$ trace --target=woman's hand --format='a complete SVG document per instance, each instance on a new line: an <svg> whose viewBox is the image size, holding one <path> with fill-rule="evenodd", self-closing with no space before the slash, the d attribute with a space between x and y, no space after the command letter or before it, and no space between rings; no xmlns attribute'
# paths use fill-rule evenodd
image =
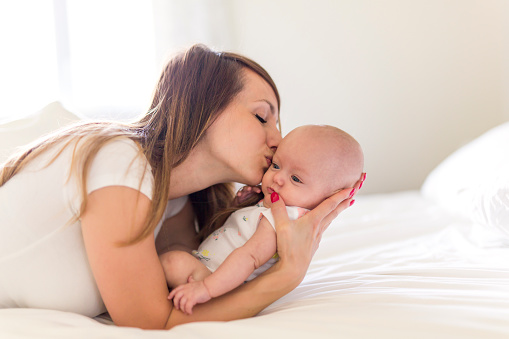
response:
<svg viewBox="0 0 509 339"><path fill-rule="evenodd" d="M360 188L366 177L364 172L360 179L355 183L354 187L341 190L325 200L315 208L297 220L290 221L285 206L284 201L274 193L272 197L273 204L271 209L275 220L277 236L277 251L280 257L280 261L278 263L282 269L288 269L300 283L306 274L309 265L314 254L318 248L323 233L334 219L344 210L353 204L353 198L355 194Z"/></svg>

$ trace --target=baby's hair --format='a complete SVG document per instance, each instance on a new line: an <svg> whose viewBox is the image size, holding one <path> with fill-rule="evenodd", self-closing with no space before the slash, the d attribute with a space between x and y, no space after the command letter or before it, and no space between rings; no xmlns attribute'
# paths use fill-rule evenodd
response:
<svg viewBox="0 0 509 339"><path fill-rule="evenodd" d="M363 171L364 165L364 157L362 149L358 141L352 136L343 130L331 125L305 125L296 128L286 135L295 134L299 137L305 136L312 139L314 145L327 145L330 151L325 155L334 161L327 162L332 174L331 180L337 179L331 184L338 190L345 188L352 187L359 179Z"/></svg>

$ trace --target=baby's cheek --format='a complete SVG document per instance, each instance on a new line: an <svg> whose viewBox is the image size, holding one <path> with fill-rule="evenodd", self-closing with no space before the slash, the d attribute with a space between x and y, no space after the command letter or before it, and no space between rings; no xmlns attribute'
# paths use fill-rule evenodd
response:
<svg viewBox="0 0 509 339"><path fill-rule="evenodd" d="M309 189L311 190L306 190L306 192L301 192L301 199L300 204L294 205L296 206L308 209L310 210L313 209L321 203L327 196L326 196L320 192L313 190Z"/></svg>

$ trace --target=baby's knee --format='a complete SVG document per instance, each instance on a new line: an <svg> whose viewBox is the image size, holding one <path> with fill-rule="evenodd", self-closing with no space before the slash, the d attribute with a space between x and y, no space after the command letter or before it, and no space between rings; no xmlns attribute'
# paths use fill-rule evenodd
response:
<svg viewBox="0 0 509 339"><path fill-rule="evenodd" d="M159 257L166 277L167 282L170 287L175 287L182 284L186 283L188 278L193 272L197 259L190 254L186 252L182 251L171 251L163 254Z"/></svg>
<svg viewBox="0 0 509 339"><path fill-rule="evenodd" d="M196 260L189 253L181 251L170 251L163 254L159 257L162 265L166 273L182 272L185 267L189 267L189 259Z"/></svg>

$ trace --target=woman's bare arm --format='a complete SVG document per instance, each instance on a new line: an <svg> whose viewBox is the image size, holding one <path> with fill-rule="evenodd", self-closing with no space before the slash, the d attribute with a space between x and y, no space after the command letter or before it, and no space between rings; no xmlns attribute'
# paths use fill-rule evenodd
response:
<svg viewBox="0 0 509 339"><path fill-rule="evenodd" d="M86 209L81 219L84 241L90 265L103 300L115 324L123 326L130 326L144 328L163 328L173 307L166 298L168 291L163 270L156 251L153 234L139 242L128 246L121 245L136 236L143 228L146 216L150 208L150 200L138 191L130 188L118 186L112 186L99 189L90 194Z"/></svg>

